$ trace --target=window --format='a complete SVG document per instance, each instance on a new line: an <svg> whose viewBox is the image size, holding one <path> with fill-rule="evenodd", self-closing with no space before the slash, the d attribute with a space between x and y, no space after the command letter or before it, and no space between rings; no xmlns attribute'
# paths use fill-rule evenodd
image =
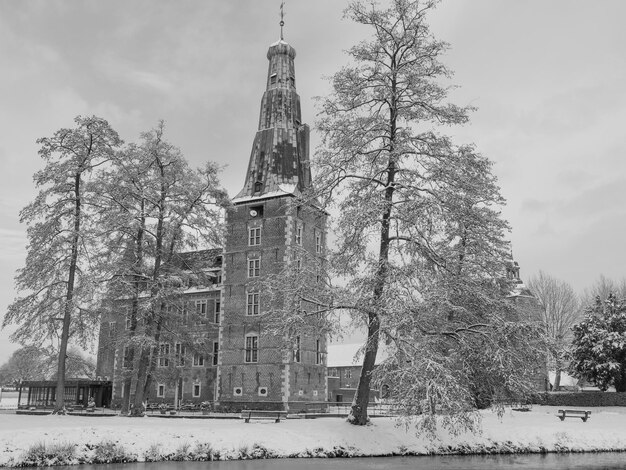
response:
<svg viewBox="0 0 626 470"><path fill-rule="evenodd" d="M298 224L297 226L296 224L295 235L295 241L297 245L302 245L302 225Z"/></svg>
<svg viewBox="0 0 626 470"><path fill-rule="evenodd" d="M254 228L249 228L249 246L256 246L261 244L261 227L252 227Z"/></svg>
<svg viewBox="0 0 626 470"><path fill-rule="evenodd" d="M345 372L345 378L351 378L351 371L350 369L346 369Z"/></svg>
<svg viewBox="0 0 626 470"><path fill-rule="evenodd" d="M301 349L300 351L301 345L301 340L300 336L296 336L295 341L293 354L293 358L294 362L298 362L298 364L301 360Z"/></svg>
<svg viewBox="0 0 626 470"><path fill-rule="evenodd" d="M193 397L200 397L201 393L201 384L199 383L194 383L193 386L193 393L192 391Z"/></svg>
<svg viewBox="0 0 626 470"><path fill-rule="evenodd" d="M199 367L204 366L204 358L202 355L195 353L194 352L193 361L193 366L195 367Z"/></svg>
<svg viewBox="0 0 626 470"><path fill-rule="evenodd" d="M270 76L270 84L276 84L277 78L277 74L275 73Z"/></svg>
<svg viewBox="0 0 626 470"><path fill-rule="evenodd" d="M165 396L165 385L163 384L158 384L157 387L157 397L162 398Z"/></svg>
<svg viewBox="0 0 626 470"><path fill-rule="evenodd" d="M166 343L160 343L159 348L158 367L169 367L170 344Z"/></svg>
<svg viewBox="0 0 626 470"><path fill-rule="evenodd" d="M258 258L254 259L248 259L248 277L258 277L260 274L260 260L261 259Z"/></svg>
<svg viewBox="0 0 626 470"><path fill-rule="evenodd" d="M258 335L254 334L246 336L245 341L245 362L250 363L254 363L258 362Z"/></svg>
<svg viewBox="0 0 626 470"><path fill-rule="evenodd" d="M329 371L329 377L338 377L337 373L337 369L335 368L331 368Z"/></svg>
<svg viewBox="0 0 626 470"><path fill-rule="evenodd" d="M319 254L322 252L322 238L321 233L317 232L316 231L315 237L316 249L316 253Z"/></svg>
<svg viewBox="0 0 626 470"><path fill-rule="evenodd" d="M296 271L300 271L302 266L302 260L300 258L296 258L294 261L295 265L295 269Z"/></svg>
<svg viewBox="0 0 626 470"><path fill-rule="evenodd" d="M221 305L221 301L216 299L214 305L214 323L218 324L220 323Z"/></svg>
<svg viewBox="0 0 626 470"><path fill-rule="evenodd" d="M180 366L184 366L185 364L185 346L180 343L175 343L175 357L176 355L175 365Z"/></svg>
<svg viewBox="0 0 626 470"><path fill-rule="evenodd" d="M219 355L219 343L218 341L214 341L213 344L213 353L212 364L214 365L218 365Z"/></svg>
<svg viewBox="0 0 626 470"><path fill-rule="evenodd" d="M132 318L128 308L126 309L125 320L125 328L126 330L130 330L132 325Z"/></svg>
<svg viewBox="0 0 626 470"><path fill-rule="evenodd" d="M220 271L219 270L216 274L216 284L220 285L221 283L222 285L222 272Z"/></svg>
<svg viewBox="0 0 626 470"><path fill-rule="evenodd" d="M321 342L320 339L317 339L316 342L316 358L315 363L317 364L321 364L322 362L321 346Z"/></svg>
<svg viewBox="0 0 626 470"><path fill-rule="evenodd" d="M115 337L116 335L116 323L114 320L113 322L109 322L109 337Z"/></svg>
<svg viewBox="0 0 626 470"><path fill-rule="evenodd" d="M259 307L259 298L260 294L258 293L248 293L247 296L247 315L259 315L260 310Z"/></svg>
<svg viewBox="0 0 626 470"><path fill-rule="evenodd" d="M205 299L200 299L202 300L198 300L195 302L196 308L196 313L199 315L206 316L207 312L207 300Z"/></svg>
<svg viewBox="0 0 626 470"><path fill-rule="evenodd" d="M132 367L131 352L130 348L128 346L124 346L123 349L123 368L128 369Z"/></svg>

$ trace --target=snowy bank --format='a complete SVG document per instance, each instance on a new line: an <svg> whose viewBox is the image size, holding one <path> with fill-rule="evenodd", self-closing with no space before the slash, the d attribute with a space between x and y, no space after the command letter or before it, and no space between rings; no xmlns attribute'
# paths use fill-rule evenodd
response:
<svg viewBox="0 0 626 470"><path fill-rule="evenodd" d="M277 423L262 421L246 424L242 420L137 418L117 417L42 416L0 414L0 466L18 466L33 448L63 446L73 448L67 460L72 463L114 460L143 461L147 460L228 459L263 457L359 456L455 453L571 452L594 451L626 451L626 408L595 408L586 424L577 418L568 418L562 422L556 416L557 408L536 406L529 412L508 411L501 419L489 411L483 413L483 431L480 435L465 434L455 437L442 433L436 441L420 436L389 418L374 418L371 426L355 427L338 418L323 418L311 420L291 419ZM102 452L105 444L118 452Z"/></svg>

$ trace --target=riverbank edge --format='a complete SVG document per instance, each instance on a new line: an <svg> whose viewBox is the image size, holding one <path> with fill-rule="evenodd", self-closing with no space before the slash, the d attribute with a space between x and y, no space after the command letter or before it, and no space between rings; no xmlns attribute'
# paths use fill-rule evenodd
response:
<svg viewBox="0 0 626 470"><path fill-rule="evenodd" d="M556 446L552 449L516 445L510 441L499 442L495 441L485 444L471 445L463 444L457 446L443 445L425 452L415 452L400 448L398 452L382 453L370 453L351 447L336 446L331 449L321 447L288 454L283 454L256 443L249 446L241 446L237 449L214 449L209 445L197 444L194 449L189 445L181 445L175 452L162 454L155 447L140 455L125 451L123 446L111 441L103 441L100 446L84 445L69 443L47 447L39 443L35 444L18 460L12 459L0 468L33 467L44 467L60 465L79 465L125 463L181 462L188 461L225 461L271 459L318 458L393 457L451 455L485 455L590 453L611 452L626 453L626 447L590 449L573 449L566 446Z"/></svg>

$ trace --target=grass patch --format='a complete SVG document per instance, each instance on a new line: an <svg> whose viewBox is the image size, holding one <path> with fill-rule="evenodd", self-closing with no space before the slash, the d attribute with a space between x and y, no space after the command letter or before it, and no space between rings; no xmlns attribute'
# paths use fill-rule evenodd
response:
<svg viewBox="0 0 626 470"><path fill-rule="evenodd" d="M21 466L43 466L66 465L71 465L77 462L75 445L67 442L46 444L45 442L38 442L27 449L22 459Z"/></svg>
<svg viewBox="0 0 626 470"><path fill-rule="evenodd" d="M110 440L103 440L95 446L92 463L102 464L115 463L122 463L133 462L137 460L136 456L126 451L124 447Z"/></svg>

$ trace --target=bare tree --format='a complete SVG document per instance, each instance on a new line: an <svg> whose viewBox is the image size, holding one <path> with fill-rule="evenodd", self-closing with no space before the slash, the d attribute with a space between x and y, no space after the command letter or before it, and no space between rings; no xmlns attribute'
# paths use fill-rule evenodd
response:
<svg viewBox="0 0 626 470"><path fill-rule="evenodd" d="M547 338L549 342L549 352L552 358L555 370L555 378L554 389L558 390L560 386L561 372L567 368L567 359L571 342L573 335L572 328L581 318L581 314L579 300L572 287L567 283L540 271L537 276L532 276L528 281L528 287L540 304L541 321Z"/></svg>
<svg viewBox="0 0 626 470"><path fill-rule="evenodd" d="M580 297L581 306L585 308L590 308L594 306L597 298L606 299L612 294L619 300L626 300L626 278L624 278L620 281L616 281L603 275L600 275L597 280L593 283L591 287L584 289Z"/></svg>
<svg viewBox="0 0 626 470"><path fill-rule="evenodd" d="M41 146L39 153L46 163L45 168L34 175L36 186L41 188L35 200L20 212L21 222L26 223L29 243L25 267L19 270L16 277L17 288L28 293L11 303L3 322L3 327L12 323L19 325L12 338L20 343L40 345L46 339L58 338L57 390L64 390L67 347L71 336L77 342L84 341L92 336L97 316L94 309L96 287L90 268L90 253L96 243L91 222L92 206L97 203L98 195L89 179L94 169L111 160L114 150L122 143L117 134L103 118L78 116L75 120L77 126L72 129L60 129L52 137L39 139ZM64 394L60 392L56 394L55 413L64 407Z"/></svg>
<svg viewBox="0 0 626 470"><path fill-rule="evenodd" d="M482 362L503 367L491 377L501 377L498 388L523 390L529 353L512 358L516 348L531 344L522 336L530 330L520 326L520 318L503 302L512 287L502 278L509 256L504 234L509 230L498 209L504 202L491 170L492 163L477 153L472 145L456 145L440 131L442 127L466 123L471 109L447 102L449 87L443 84L452 74L438 59L448 46L432 36L425 18L437 1L391 0L387 9L366 1L352 2L345 12L348 18L371 29L372 37L347 51L353 62L332 76L332 93L321 101L321 119L318 124L324 142L316 156L317 174L314 195L339 213L336 225L338 242L328 265L332 276L345 280L345 288L335 290L328 307L351 312L367 331L362 371L348 421L360 425L366 424L370 389L375 380L393 379L408 412L465 417L476 401L471 387L480 377L463 373L463 363L471 352L484 352L491 357ZM393 351L392 358L373 372L381 339L388 342ZM503 369L507 363L515 373Z"/></svg>

